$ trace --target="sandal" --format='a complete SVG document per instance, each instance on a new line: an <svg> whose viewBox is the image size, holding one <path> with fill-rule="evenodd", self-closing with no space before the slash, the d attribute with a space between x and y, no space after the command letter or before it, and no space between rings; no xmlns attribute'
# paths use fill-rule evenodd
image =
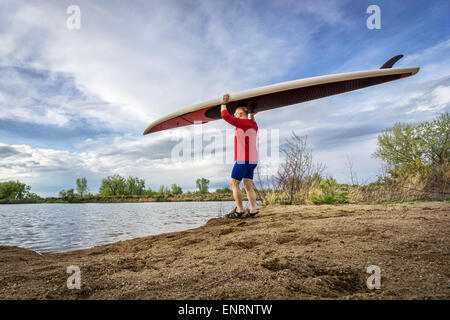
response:
<svg viewBox="0 0 450 320"><path fill-rule="evenodd" d="M237 211L237 207L235 207L231 212L226 215L225 216L225 217L230 218L243 218L243 217L245 213L245 212L240 213L238 212Z"/></svg>
<svg viewBox="0 0 450 320"><path fill-rule="evenodd" d="M254 218L259 216L258 213L259 215L259 211L257 211L253 213L249 212L243 217L247 218Z"/></svg>
<svg viewBox="0 0 450 320"><path fill-rule="evenodd" d="M240 213L236 211L228 213L225 217L230 218L243 218L245 213L245 212Z"/></svg>

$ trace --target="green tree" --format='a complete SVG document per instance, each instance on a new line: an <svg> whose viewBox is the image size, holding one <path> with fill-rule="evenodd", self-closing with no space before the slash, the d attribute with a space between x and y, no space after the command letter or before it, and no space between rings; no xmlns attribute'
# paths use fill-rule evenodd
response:
<svg viewBox="0 0 450 320"><path fill-rule="evenodd" d="M181 187L175 184L172 184L171 187L172 191L171 189L172 194L177 195L181 195L183 192Z"/></svg>
<svg viewBox="0 0 450 320"><path fill-rule="evenodd" d="M31 188L31 187L25 184L18 181L8 181L6 182L0 183L0 199L5 199L6 201L23 200L29 192Z"/></svg>
<svg viewBox="0 0 450 320"><path fill-rule="evenodd" d="M376 151L373 155L381 159L390 167L394 167L415 164L421 163L421 160L424 153L424 147L423 142L420 137L420 133L417 127L411 124L396 123L393 128L387 130L378 136L378 147Z"/></svg>
<svg viewBox="0 0 450 320"><path fill-rule="evenodd" d="M85 193L86 192L88 191L87 180L84 176L82 179L78 178L76 181L76 186L77 192L80 196L80 198L83 198Z"/></svg>
<svg viewBox="0 0 450 320"><path fill-rule="evenodd" d="M75 198L75 193L73 188L71 188L66 191L66 199L70 202L74 200Z"/></svg>
<svg viewBox="0 0 450 320"><path fill-rule="evenodd" d="M169 189L167 189L169 188L163 185L162 184L159 188L159 189L157 193L159 196L163 196L170 193Z"/></svg>
<svg viewBox="0 0 450 320"><path fill-rule="evenodd" d="M43 199L38 195L36 194L37 193L27 192L25 198L23 199L28 200L30 200L35 201Z"/></svg>
<svg viewBox="0 0 450 320"><path fill-rule="evenodd" d="M390 169L403 167L407 167L416 169L423 166L436 167L449 161L450 155L450 123L449 112L444 112L436 120L415 124L396 123L393 128L388 129L378 136L378 147L373 156L378 158L385 162Z"/></svg>
<svg viewBox="0 0 450 320"><path fill-rule="evenodd" d="M145 180L130 176L126 179L125 184L125 194L128 195L143 195L145 190Z"/></svg>
<svg viewBox="0 0 450 320"><path fill-rule="evenodd" d="M424 154L426 161L433 167L442 165L450 160L450 116L448 112L445 112L433 121L423 123L421 127L423 144L425 145Z"/></svg>
<svg viewBox="0 0 450 320"><path fill-rule="evenodd" d="M67 193L64 189L60 191L59 192L59 197L65 200L67 197Z"/></svg>
<svg viewBox="0 0 450 320"><path fill-rule="evenodd" d="M99 190L99 194L103 196L114 196L125 195L126 185L126 179L121 176L116 174L103 179Z"/></svg>
<svg viewBox="0 0 450 320"><path fill-rule="evenodd" d="M209 185L210 181L208 179L204 178L200 178L196 180L196 184L199 191L199 192L203 194L208 193Z"/></svg>

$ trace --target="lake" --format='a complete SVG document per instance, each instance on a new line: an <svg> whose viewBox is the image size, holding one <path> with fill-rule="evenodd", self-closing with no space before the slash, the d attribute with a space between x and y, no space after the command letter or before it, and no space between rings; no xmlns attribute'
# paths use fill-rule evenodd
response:
<svg viewBox="0 0 450 320"><path fill-rule="evenodd" d="M17 246L47 253L72 251L139 237L184 230L198 227L206 223L209 219L223 216L235 207L234 201L225 202L169 202L135 203L95 203L73 204L24 204L0 205L0 245Z"/></svg>

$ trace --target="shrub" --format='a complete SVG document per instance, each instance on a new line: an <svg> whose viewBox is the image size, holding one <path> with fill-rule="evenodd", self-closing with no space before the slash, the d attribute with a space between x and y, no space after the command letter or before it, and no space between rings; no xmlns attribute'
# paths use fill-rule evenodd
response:
<svg viewBox="0 0 450 320"><path fill-rule="evenodd" d="M348 203L347 195L348 195L348 185L339 185L334 178L329 178L319 183L319 190L313 193L312 198L311 196L312 203L317 204L329 204L344 203Z"/></svg>

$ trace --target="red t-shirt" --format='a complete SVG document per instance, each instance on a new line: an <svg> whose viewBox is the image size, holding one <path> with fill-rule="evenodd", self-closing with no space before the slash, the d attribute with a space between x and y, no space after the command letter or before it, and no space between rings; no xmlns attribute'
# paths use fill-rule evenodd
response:
<svg viewBox="0 0 450 320"><path fill-rule="evenodd" d="M221 113L222 118L230 124L236 127L234 141L234 150L235 148L234 159L235 161L242 162L257 163L257 151L256 147L258 126L256 122L252 119L243 119L231 116L227 110L223 110Z"/></svg>

